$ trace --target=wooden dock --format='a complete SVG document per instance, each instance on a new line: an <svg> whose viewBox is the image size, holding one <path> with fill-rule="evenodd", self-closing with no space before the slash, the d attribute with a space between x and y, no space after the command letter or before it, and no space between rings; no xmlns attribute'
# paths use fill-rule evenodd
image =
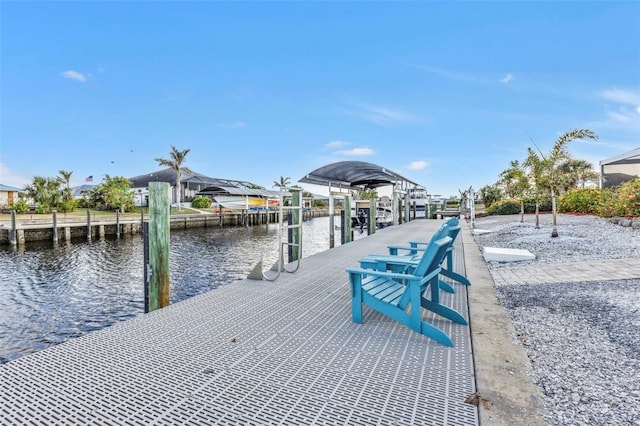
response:
<svg viewBox="0 0 640 426"><path fill-rule="evenodd" d="M478 425L478 407L464 402L476 389L469 327L431 316L425 318L451 336L456 346L449 349L365 307L363 324L352 323L350 289L345 268L357 265L357 260L371 253L385 253L387 244L399 244L419 238L427 241L442 221L418 220L384 229L371 236L304 259L295 274L283 273L276 282L241 280L184 301L8 363L0 366L0 425L45 424L84 425L406 425ZM467 316L467 287L454 283L456 294L442 293L443 302ZM462 243L457 239L456 271L463 272Z"/></svg>

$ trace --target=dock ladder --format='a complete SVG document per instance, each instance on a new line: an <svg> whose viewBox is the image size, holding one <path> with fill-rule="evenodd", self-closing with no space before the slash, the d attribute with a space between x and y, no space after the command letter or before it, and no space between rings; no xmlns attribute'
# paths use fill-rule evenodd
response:
<svg viewBox="0 0 640 426"><path fill-rule="evenodd" d="M284 205L284 192L285 188L280 187L279 206L278 237L278 260L271 268L265 271L263 269L264 251L261 255L261 259L248 276L249 279L275 281L283 271L290 273L296 272L299 268L302 255L302 188L286 188L291 194L291 205L287 206ZM285 263L285 246L287 249L287 263ZM287 212L287 224L284 223L285 211ZM286 234L286 240L282 237Z"/></svg>

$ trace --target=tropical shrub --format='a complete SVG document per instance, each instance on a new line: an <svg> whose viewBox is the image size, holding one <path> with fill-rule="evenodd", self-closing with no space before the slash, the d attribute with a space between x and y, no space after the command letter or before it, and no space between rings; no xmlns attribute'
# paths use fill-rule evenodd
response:
<svg viewBox="0 0 640 426"><path fill-rule="evenodd" d="M71 199L70 199L60 203L57 207L57 211L64 213L71 212L75 210L77 204L75 200Z"/></svg>
<svg viewBox="0 0 640 426"><path fill-rule="evenodd" d="M212 203L211 199L206 197L201 196L197 196L199 197L195 197L192 201L191 204L193 208L208 208L210 207Z"/></svg>
<svg viewBox="0 0 640 426"><path fill-rule="evenodd" d="M486 185L479 190L479 195L481 200L485 207L485 208L489 208L494 203L500 200L502 196L501 192L497 185Z"/></svg>
<svg viewBox="0 0 640 426"><path fill-rule="evenodd" d="M51 208L48 204L42 203L41 203L37 205L35 211L36 214L46 214L51 213Z"/></svg>
<svg viewBox="0 0 640 426"><path fill-rule="evenodd" d="M640 216L640 178L636 178L636 179L626 182L620 186L617 192L619 204L623 216Z"/></svg>
<svg viewBox="0 0 640 426"><path fill-rule="evenodd" d="M544 195L546 196L540 196L538 200L539 206L539 212L548 212L552 211L552 201L550 196ZM525 213L535 213L536 200L535 197L524 198L524 205Z"/></svg>
<svg viewBox="0 0 640 426"><path fill-rule="evenodd" d="M568 191L562 195L559 201L559 212L569 212L591 214L599 214L602 204L602 191L598 189L590 188L588 189L573 189Z"/></svg>
<svg viewBox="0 0 640 426"><path fill-rule="evenodd" d="M15 210L17 214L21 214L28 213L29 209L29 206L25 199L21 199L18 201L10 204L9 206L10 210Z"/></svg>
<svg viewBox="0 0 640 426"><path fill-rule="evenodd" d="M513 199L506 199L493 203L487 210L488 213L498 215L505 215L516 214L520 213L520 201Z"/></svg>

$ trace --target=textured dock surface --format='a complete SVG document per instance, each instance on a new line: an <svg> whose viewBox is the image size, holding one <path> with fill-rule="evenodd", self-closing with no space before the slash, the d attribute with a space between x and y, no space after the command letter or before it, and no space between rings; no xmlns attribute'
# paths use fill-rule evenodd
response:
<svg viewBox="0 0 640 426"><path fill-rule="evenodd" d="M283 273L276 282L241 280L193 298L0 366L0 424L129 425L173 424L238 425L478 425L478 408L463 401L476 390L469 327L428 315L428 321L450 334L456 347L447 348L365 307L363 324L352 323L350 291L345 268L357 265L357 260L371 253L386 253L386 244L399 244L418 239L427 241L442 221L420 220L384 229L373 235L302 260L301 268L294 274ZM456 294L442 293L442 301L468 317L466 287L455 283ZM463 268L461 241L457 240L456 270Z"/></svg>

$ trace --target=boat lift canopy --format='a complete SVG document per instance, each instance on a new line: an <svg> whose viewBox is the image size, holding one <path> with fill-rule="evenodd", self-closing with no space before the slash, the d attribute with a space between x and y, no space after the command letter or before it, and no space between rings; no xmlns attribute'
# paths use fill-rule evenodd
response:
<svg viewBox="0 0 640 426"><path fill-rule="evenodd" d="M299 182L346 189L354 189L358 190L367 189L374 189L379 187L400 184L409 184L418 185L418 184L384 167L372 163L359 161L343 161L326 165L311 172L298 181Z"/></svg>

